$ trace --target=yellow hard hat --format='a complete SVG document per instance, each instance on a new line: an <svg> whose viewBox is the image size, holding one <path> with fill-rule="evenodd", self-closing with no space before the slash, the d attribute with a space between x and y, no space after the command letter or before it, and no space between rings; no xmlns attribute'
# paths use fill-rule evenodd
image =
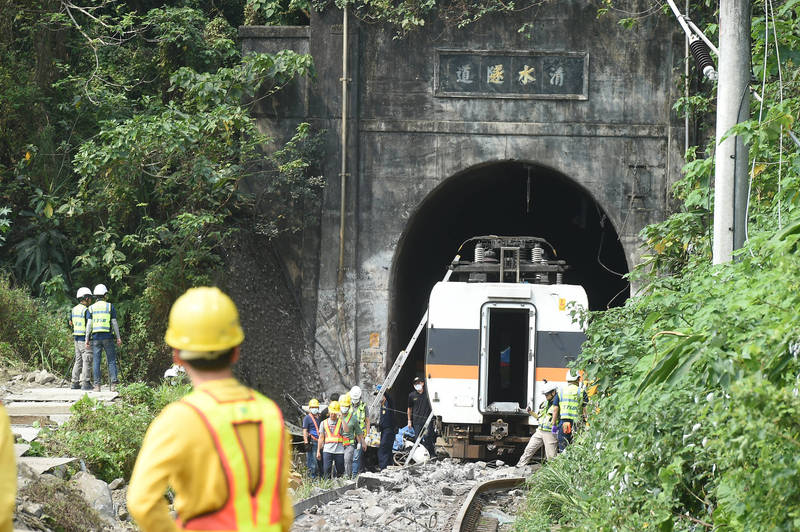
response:
<svg viewBox="0 0 800 532"><path fill-rule="evenodd" d="M329 413L333 413L340 414L340 405L338 401L331 401L328 406L328 411Z"/></svg>
<svg viewBox="0 0 800 532"><path fill-rule="evenodd" d="M349 395L350 394L345 394L344 396L339 399L340 407L346 406L349 407L351 406L351 399Z"/></svg>
<svg viewBox="0 0 800 532"><path fill-rule="evenodd" d="M216 287L197 287L188 290L176 300L170 311L168 327L165 336L166 343L173 348L185 351L182 355L183 359L202 358L216 358L217 352L239 346L245 337L240 325L238 313L235 305L229 297ZM205 353L214 353L209 356Z"/></svg>
<svg viewBox="0 0 800 532"><path fill-rule="evenodd" d="M309 401L308 406L310 408L319 408L319 402L316 398L313 398Z"/></svg>

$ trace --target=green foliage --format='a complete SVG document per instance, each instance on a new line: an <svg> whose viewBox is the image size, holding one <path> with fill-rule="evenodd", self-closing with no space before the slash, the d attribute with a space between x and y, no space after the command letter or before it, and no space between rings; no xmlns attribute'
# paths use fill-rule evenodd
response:
<svg viewBox="0 0 800 532"><path fill-rule="evenodd" d="M244 13L246 25L307 25L309 22L310 2L307 0L247 0Z"/></svg>
<svg viewBox="0 0 800 532"><path fill-rule="evenodd" d="M173 386L165 383L154 389L140 382L119 388L119 398L109 405L92 399L86 395L72 406L72 416L67 423L43 436L45 446L49 453L57 454L62 453L83 459L89 469L99 478L109 481L119 477L129 478L131 473L146 430L150 423L166 404L179 399L191 390L188 384Z"/></svg>
<svg viewBox="0 0 800 532"><path fill-rule="evenodd" d="M271 236L299 230L316 204L323 180L314 169L318 155L317 135L304 123L285 147L260 133L251 114L252 105L282 89L296 77L314 75L311 57L289 51L241 56L235 28L244 20L245 0L142 2L91 0L81 3L10 0L0 4L0 198L0 243L10 252L0 257L0 267L13 271L16 280L60 308L70 302L77 286L104 283L110 287L124 341L121 351L123 378L153 378L169 361L162 342L169 304L189 286L211 282L223 248L236 227L253 222ZM295 2L270 12L266 2L256 2L266 23L287 23L302 6ZM244 179L258 184L246 190L264 190L257 198L242 192Z"/></svg>
<svg viewBox="0 0 800 532"><path fill-rule="evenodd" d="M586 371L600 392L592 398L590 426L564 454L549 463L531 479L529 504L516 528L547 529L556 524L580 530L797 530L800 524L800 427L798 423L800 376L800 337L797 330L797 310L800 306L800 182L800 166L795 145L787 135L800 111L797 86L787 75L796 69L800 44L797 31L798 2L787 2L776 11L777 33L765 40L764 4L755 5L752 30L754 72L764 83L765 105L751 100L752 119L737 125L728 134L739 134L750 146L751 179L747 244L730 264L711 265L710 235L713 207L713 142L703 150L693 146L687 154L683 177L672 189L679 209L663 222L646 227L641 234L649 247L645 263L631 275L643 288L621 308L588 315L588 341L577 365ZM701 95L679 102L677 110L695 112L702 121L709 95ZM775 39L780 49L780 65L775 52ZM709 25L709 35L716 33L716 26Z"/></svg>
<svg viewBox="0 0 800 532"><path fill-rule="evenodd" d="M32 299L26 289L12 285L8 275L0 273L0 363L7 364L12 366L21 364L28 367L42 367L61 375L67 375L74 357L74 349L71 330L67 326L69 311L68 307L58 309L58 313L49 309L36 300Z"/></svg>

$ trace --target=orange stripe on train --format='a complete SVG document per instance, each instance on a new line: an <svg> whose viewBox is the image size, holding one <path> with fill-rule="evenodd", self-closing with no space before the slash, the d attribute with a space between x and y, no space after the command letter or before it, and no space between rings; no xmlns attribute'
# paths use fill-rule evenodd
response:
<svg viewBox="0 0 800 532"><path fill-rule="evenodd" d="M428 364L426 366L427 378L434 378L467 379L477 380L479 377L479 365L458 365L436 364Z"/></svg>

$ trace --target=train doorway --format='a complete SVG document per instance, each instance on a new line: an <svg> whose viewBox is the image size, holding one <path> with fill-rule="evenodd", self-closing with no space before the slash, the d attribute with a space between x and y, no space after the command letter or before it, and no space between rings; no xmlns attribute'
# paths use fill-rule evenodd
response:
<svg viewBox="0 0 800 532"><path fill-rule="evenodd" d="M391 361L405 346L426 310L430 290L442 277L462 242L475 235L530 235L545 238L554 246L560 259L564 259L573 268L565 274L564 283L584 285L592 311L622 305L629 296L629 284L621 277L628 272L626 256L615 229L602 208L587 191L563 174L543 166L516 161L494 163L472 168L448 179L430 193L411 217L396 250L391 275L389 319L387 346ZM390 394L397 410L404 411L413 376L423 376L424 335L418 341ZM473 250L461 250L469 256Z"/></svg>

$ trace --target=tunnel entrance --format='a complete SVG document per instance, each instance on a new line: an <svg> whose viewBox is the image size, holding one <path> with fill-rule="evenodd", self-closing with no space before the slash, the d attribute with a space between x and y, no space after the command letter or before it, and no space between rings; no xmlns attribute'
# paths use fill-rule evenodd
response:
<svg viewBox="0 0 800 532"><path fill-rule="evenodd" d="M408 342L426 309L430 291L435 283L441 280L462 242L475 235L524 235L546 238L555 248L559 259L564 259L572 267L564 276L564 283L582 285L587 292L590 309L595 310L622 305L629 296L629 285L622 277L628 270L625 254L615 229L603 210L587 191L563 174L542 166L523 162L500 162L473 168L449 178L429 194L409 221L395 255L390 292L388 350L392 361ZM391 394L396 409L404 412L413 376L422 376L425 340L423 332L396 381ZM471 260L473 249L466 249L461 252Z"/></svg>

